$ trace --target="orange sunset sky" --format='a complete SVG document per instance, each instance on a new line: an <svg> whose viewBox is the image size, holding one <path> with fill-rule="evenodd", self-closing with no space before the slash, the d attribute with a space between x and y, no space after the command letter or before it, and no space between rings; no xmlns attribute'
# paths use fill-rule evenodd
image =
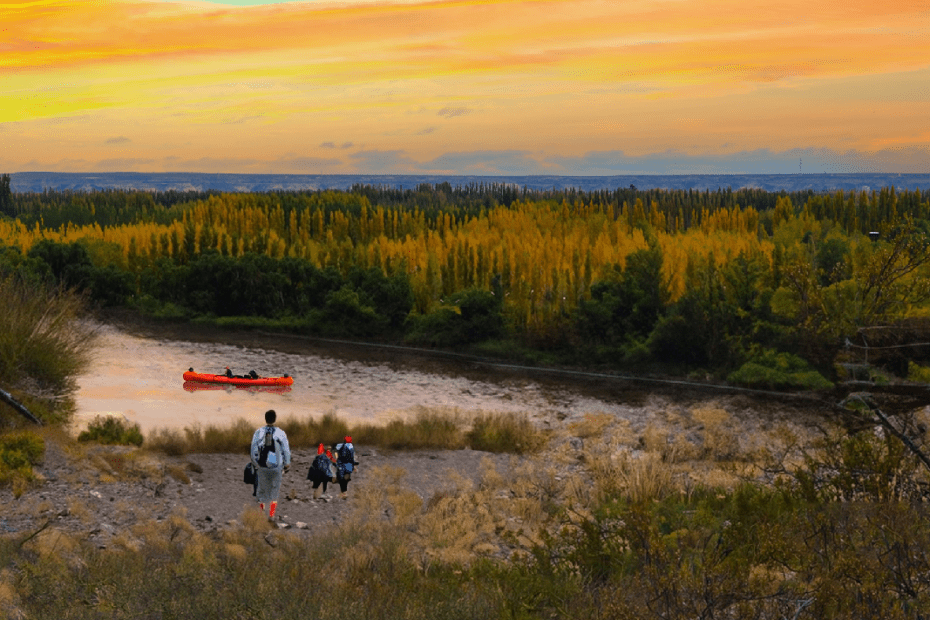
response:
<svg viewBox="0 0 930 620"><path fill-rule="evenodd" d="M773 172L930 172L930 0L877 2L873 0L708 0L365 0L294 2L222 2L70 0L0 1L0 171L167 171L275 173L582 174L586 175Z"/></svg>

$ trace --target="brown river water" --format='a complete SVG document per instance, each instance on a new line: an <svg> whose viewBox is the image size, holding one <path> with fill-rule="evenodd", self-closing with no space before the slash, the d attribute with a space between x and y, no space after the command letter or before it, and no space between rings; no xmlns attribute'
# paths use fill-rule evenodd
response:
<svg viewBox="0 0 930 620"><path fill-rule="evenodd" d="M335 414L349 423L361 421L379 423L410 416L424 407L454 411L466 416L494 412L525 413L543 426L579 419L589 413L607 413L630 419L638 427L662 404L654 402L651 391L592 373L559 373L466 358L423 353L393 347L373 347L321 341L305 341L285 336L230 336L192 337L153 330L144 333L110 325L100 325L98 349L87 371L78 380L76 427L80 427L98 415L117 415L139 425L143 433L158 428L180 429L193 426L224 426L242 417L258 425L267 409L276 409L280 419ZM187 390L181 374L189 368L199 372L222 373L227 365L238 375L253 369L262 376L291 375L295 380L290 390L283 393L234 388Z"/></svg>

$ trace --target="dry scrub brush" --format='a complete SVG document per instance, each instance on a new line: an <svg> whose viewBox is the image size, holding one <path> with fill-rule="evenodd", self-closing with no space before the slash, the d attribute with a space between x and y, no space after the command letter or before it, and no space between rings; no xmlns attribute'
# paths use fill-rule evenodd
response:
<svg viewBox="0 0 930 620"><path fill-rule="evenodd" d="M0 272L0 299L4 300L3 310L0 314L0 384L16 388L38 400L35 404L41 407L43 400L52 406L42 407L41 416L54 421L69 412L68 399L75 386L75 377L90 361L96 334L87 323L80 320L84 311L84 301L75 293L27 283L16 277L6 276Z"/></svg>

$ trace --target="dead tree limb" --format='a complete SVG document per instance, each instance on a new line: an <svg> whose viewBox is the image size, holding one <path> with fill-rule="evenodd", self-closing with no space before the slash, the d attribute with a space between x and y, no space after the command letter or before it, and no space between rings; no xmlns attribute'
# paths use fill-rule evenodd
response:
<svg viewBox="0 0 930 620"><path fill-rule="evenodd" d="M851 399L857 400L866 406L878 419L881 425L904 444L924 465L930 471L930 458L903 432L898 430L892 423L888 416L883 412L873 403L869 399L865 398L860 394L851 394L848 398L843 401L844 406Z"/></svg>
<svg viewBox="0 0 930 620"><path fill-rule="evenodd" d="M8 392L0 388L0 401L4 402L10 406L19 413L36 424L41 426L42 422L36 417L21 403L17 400Z"/></svg>

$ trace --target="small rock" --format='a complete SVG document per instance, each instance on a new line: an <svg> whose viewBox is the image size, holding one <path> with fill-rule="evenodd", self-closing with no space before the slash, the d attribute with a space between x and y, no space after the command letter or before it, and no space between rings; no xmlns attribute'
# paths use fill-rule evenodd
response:
<svg viewBox="0 0 930 620"><path fill-rule="evenodd" d="M297 521L295 525L297 529L309 529L309 527L307 523L301 521Z"/></svg>

